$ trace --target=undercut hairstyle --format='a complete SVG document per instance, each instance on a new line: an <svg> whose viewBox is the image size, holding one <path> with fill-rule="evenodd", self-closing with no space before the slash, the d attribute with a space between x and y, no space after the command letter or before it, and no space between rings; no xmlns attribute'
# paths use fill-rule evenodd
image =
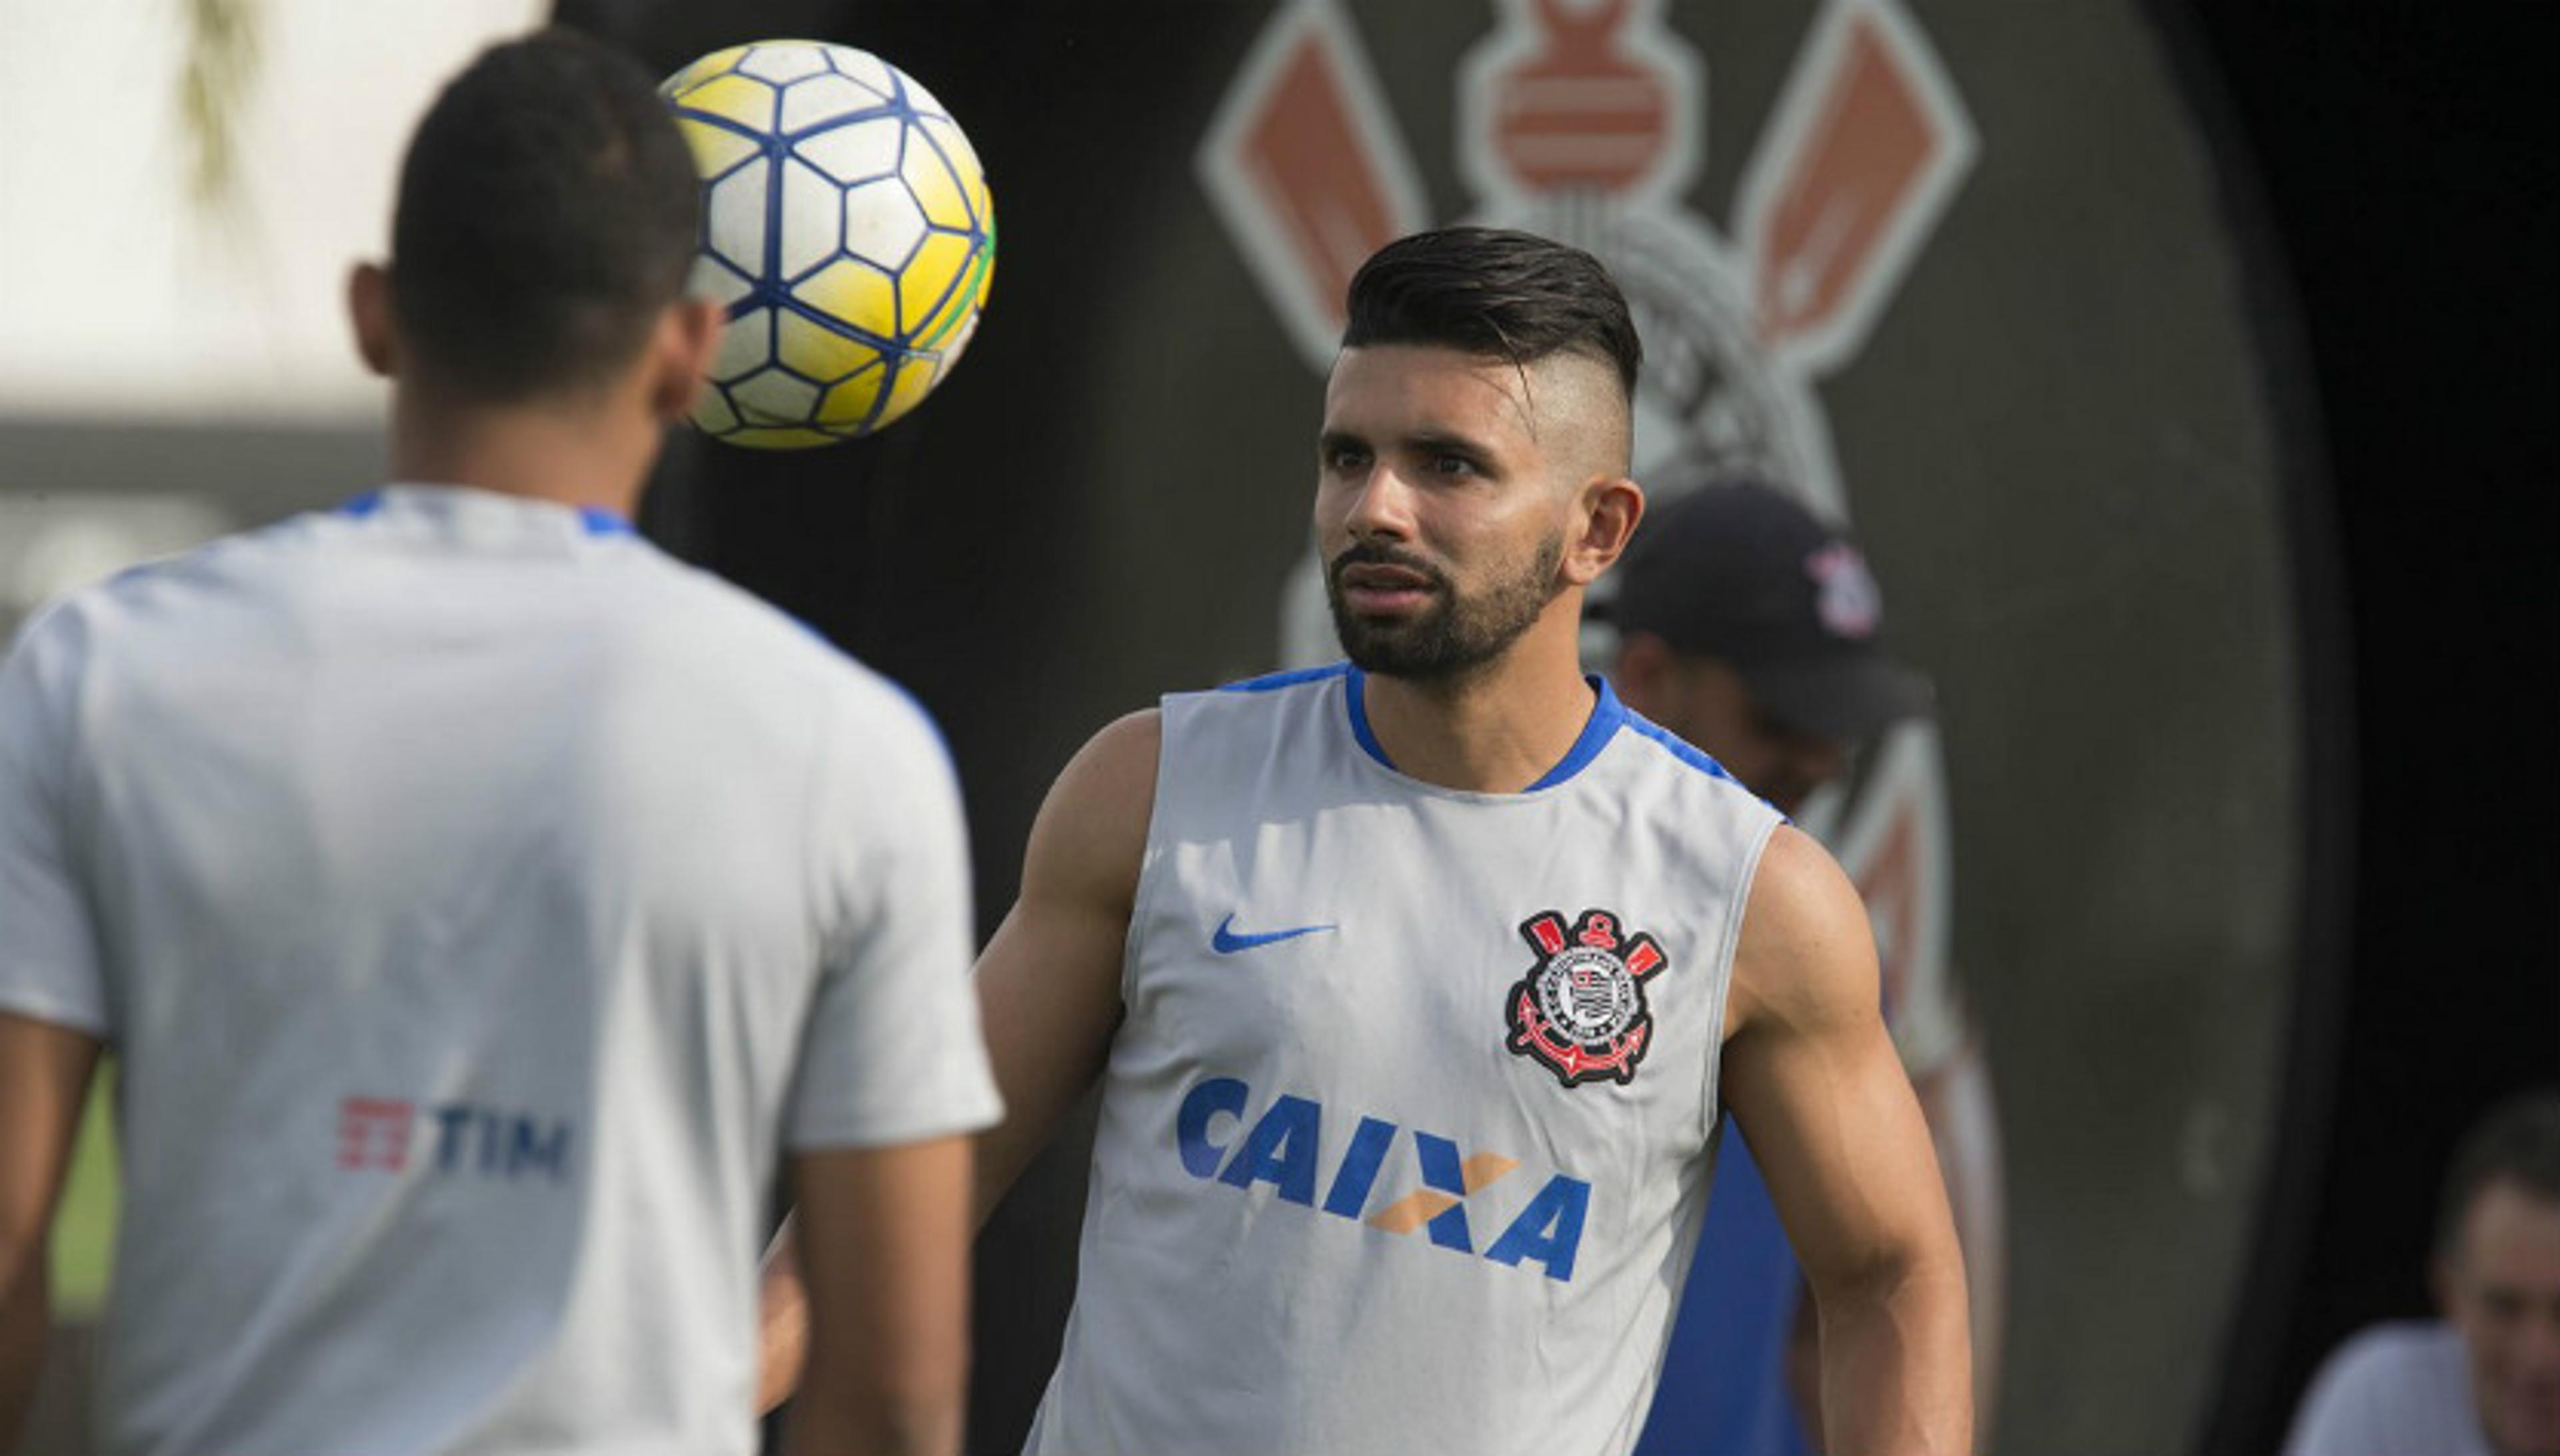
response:
<svg viewBox="0 0 2560 1456"><path fill-rule="evenodd" d="M683 295L698 237L701 186L686 143L648 74L632 58L572 32L554 28L489 49L443 89L412 138L401 173L393 233L392 295L406 367L430 389L473 403L507 404L575 393L604 381L635 357L663 310Z"/></svg>
<svg viewBox="0 0 2560 1456"><path fill-rule="evenodd" d="M2434 1251L2439 1258L2452 1256L2469 1213L2482 1192L2494 1183L2509 1182L2541 1201L2560 1205L2560 1088L2542 1088L2511 1096L2482 1117L2464 1137L2449 1167L2438 1213Z"/></svg>
<svg viewBox="0 0 2560 1456"><path fill-rule="evenodd" d="M1459 227L1412 235L1389 243L1367 258L1350 283L1343 348L1394 343L1443 347L1523 367L1558 353L1578 353L1614 367L1625 396L1632 402L1642 362L1642 346L1623 294L1598 259L1582 249L1519 231Z"/></svg>

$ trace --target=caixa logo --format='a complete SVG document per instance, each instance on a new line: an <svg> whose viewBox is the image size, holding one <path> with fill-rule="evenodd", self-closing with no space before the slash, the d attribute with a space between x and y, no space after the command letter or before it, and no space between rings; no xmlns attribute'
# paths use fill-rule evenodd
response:
<svg viewBox="0 0 2560 1456"><path fill-rule="evenodd" d="M1494 1152L1464 1153L1454 1140L1369 1116L1360 1116L1326 1178L1323 1104L1309 1098L1281 1094L1237 1137L1252 1099L1247 1083L1227 1076L1201 1080L1186 1095L1177 1116L1177 1146L1183 1166L1193 1177L1248 1193L1257 1182L1271 1184L1279 1201L1401 1235L1422 1228L1432 1244L1467 1255L1477 1253L1467 1201L1517 1171L1519 1160ZM1484 1259L1511 1267L1536 1262L1552 1280L1570 1281L1592 1190L1587 1182L1555 1173L1481 1252ZM1365 1213L1399 1143L1408 1148L1421 1188Z"/></svg>
<svg viewBox="0 0 2560 1456"><path fill-rule="evenodd" d="M337 1132L337 1163L340 1169L401 1171L410 1165L415 1135L422 1126L431 1136L426 1165L439 1174L467 1174L511 1180L535 1176L559 1183L567 1177L572 1133L568 1122L465 1103L421 1104L407 1099L350 1096L342 1099Z"/></svg>

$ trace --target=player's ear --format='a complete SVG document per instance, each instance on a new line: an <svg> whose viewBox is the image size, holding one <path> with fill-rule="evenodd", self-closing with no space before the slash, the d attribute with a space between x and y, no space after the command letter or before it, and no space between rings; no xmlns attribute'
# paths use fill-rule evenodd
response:
<svg viewBox="0 0 2560 1456"><path fill-rule="evenodd" d="M351 269L347 283L349 311L359 357L371 373L386 378L396 377L398 370L397 332L392 301L390 271L380 263L362 261Z"/></svg>
<svg viewBox="0 0 2560 1456"><path fill-rule="evenodd" d="M1568 540L1561 570L1567 584L1588 586L1623 555L1645 512L1643 489L1629 477L1599 477L1583 485L1575 510L1575 530Z"/></svg>
<svg viewBox="0 0 2560 1456"><path fill-rule="evenodd" d="M653 375L649 392L652 410L661 421L670 422L690 412L719 347L726 312L717 301L688 295L674 302L661 314L650 351Z"/></svg>

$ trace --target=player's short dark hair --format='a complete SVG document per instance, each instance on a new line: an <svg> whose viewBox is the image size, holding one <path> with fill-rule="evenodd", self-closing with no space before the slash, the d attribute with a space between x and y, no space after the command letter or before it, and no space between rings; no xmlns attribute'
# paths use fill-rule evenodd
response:
<svg viewBox="0 0 2560 1456"><path fill-rule="evenodd" d="M436 388L476 402L509 403L577 390L631 359L664 309L682 296L699 232L700 186L686 143L646 72L630 57L570 31L553 29L490 48L443 89L411 139L400 178L393 235L392 292L403 349L402 361Z"/></svg>
<svg viewBox="0 0 2560 1456"><path fill-rule="evenodd" d="M2541 1200L2560 1204L2560 1088L2540 1088L2513 1095L2495 1106L2466 1133L2449 1166L2438 1213L2434 1252L2443 1257L2453 1253L2463 1222L2480 1195L2493 1183L2512 1183Z"/></svg>
<svg viewBox="0 0 2560 1456"><path fill-rule="evenodd" d="M1473 227L1458 227L1411 235L1384 245L1361 265L1350 284L1343 348L1394 343L1439 346L1524 366L1560 352L1577 352L1614 366L1627 397L1634 398L1643 349L1625 297L1600 261L1586 250L1523 232Z"/></svg>

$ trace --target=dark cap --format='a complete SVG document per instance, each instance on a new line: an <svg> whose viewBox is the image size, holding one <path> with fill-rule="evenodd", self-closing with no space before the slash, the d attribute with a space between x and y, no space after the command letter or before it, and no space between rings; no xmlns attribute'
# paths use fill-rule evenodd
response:
<svg viewBox="0 0 2560 1456"><path fill-rule="evenodd" d="M1624 564L1612 615L1621 631L1655 633L1678 653L1717 658L1733 666L1765 713L1787 727L1840 739L1864 738L1896 720L1929 713L1934 697L1927 679L1889 658L1880 644L1881 598L1874 579L1855 545L1788 495L1757 483L1699 487L1644 520Z"/></svg>

